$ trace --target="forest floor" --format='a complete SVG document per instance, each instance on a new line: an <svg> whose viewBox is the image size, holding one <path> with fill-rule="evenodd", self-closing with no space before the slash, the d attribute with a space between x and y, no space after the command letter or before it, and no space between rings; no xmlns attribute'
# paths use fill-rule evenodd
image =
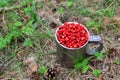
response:
<svg viewBox="0 0 120 80"><path fill-rule="evenodd" d="M120 80L120 0L68 0L62 1L64 0L4 0L0 2L0 80ZM90 32L91 35L100 35L102 38L103 45L104 47L102 51L103 55L101 60L97 60L96 58L91 59L88 64L89 68L87 72L83 74L81 70L69 69L65 68L59 64L59 62L57 56L56 45L54 36L56 28L58 28L63 22L78 22L86 26ZM52 79L51 78L47 79L47 74L51 75L46 71L51 68L56 68L57 65L57 70L58 70Z"/></svg>

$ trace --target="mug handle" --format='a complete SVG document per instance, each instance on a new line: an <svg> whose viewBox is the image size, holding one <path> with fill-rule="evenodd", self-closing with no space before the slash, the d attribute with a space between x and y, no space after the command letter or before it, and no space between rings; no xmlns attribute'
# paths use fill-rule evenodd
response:
<svg viewBox="0 0 120 80"><path fill-rule="evenodd" d="M103 46L101 37L98 35L94 35L90 36L90 40L89 38L88 44L91 43L98 43L100 45L96 48L94 48L90 50L90 48L87 44L86 50L86 52L88 55L92 55L96 52L100 52L102 50Z"/></svg>

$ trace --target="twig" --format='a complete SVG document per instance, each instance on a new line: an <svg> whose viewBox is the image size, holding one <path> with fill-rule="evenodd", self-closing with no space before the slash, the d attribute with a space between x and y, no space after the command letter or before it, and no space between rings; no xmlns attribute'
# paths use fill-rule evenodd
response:
<svg viewBox="0 0 120 80"><path fill-rule="evenodd" d="M88 66L91 70L95 70L94 69L92 66L88 65Z"/></svg>

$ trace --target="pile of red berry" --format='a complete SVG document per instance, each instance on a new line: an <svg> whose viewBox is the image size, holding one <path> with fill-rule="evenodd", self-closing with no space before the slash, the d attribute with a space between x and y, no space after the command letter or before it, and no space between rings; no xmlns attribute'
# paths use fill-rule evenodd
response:
<svg viewBox="0 0 120 80"><path fill-rule="evenodd" d="M78 48L82 46L88 41L89 37L89 35L84 26L78 23L71 22L70 24L70 22L66 23L68 22L65 23L59 27L59 28L56 33L58 41L59 41L59 43L69 48Z"/></svg>

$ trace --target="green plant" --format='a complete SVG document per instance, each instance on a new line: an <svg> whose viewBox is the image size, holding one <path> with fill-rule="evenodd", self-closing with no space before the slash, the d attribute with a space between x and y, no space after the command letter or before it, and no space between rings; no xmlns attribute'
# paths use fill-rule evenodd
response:
<svg viewBox="0 0 120 80"><path fill-rule="evenodd" d="M89 16L90 13L88 9L83 8L79 10L81 15L84 16Z"/></svg>
<svg viewBox="0 0 120 80"><path fill-rule="evenodd" d="M88 64L90 60L94 57L96 57L97 60L101 60L103 57L103 53L101 52L95 52L94 55L90 56L86 58L87 57L84 57L78 53L75 57L73 57L69 55L68 56L73 60L74 64L74 69L77 70L81 70L84 75L88 70L89 69ZM99 71L95 70L94 69L93 73L95 76L98 75Z"/></svg>
<svg viewBox="0 0 120 80"><path fill-rule="evenodd" d="M91 21L87 22L86 26L89 28L97 29L96 30L96 32L99 33L100 31L99 32L100 26L100 24L96 21L92 20L94 21Z"/></svg>
<svg viewBox="0 0 120 80"><path fill-rule="evenodd" d="M106 16L107 15L109 17L113 17L115 13L114 10L109 8L110 9L108 9L104 12Z"/></svg>
<svg viewBox="0 0 120 80"><path fill-rule="evenodd" d="M114 64L119 65L120 63L120 61L116 59L114 60Z"/></svg>
<svg viewBox="0 0 120 80"><path fill-rule="evenodd" d="M45 73L47 69L46 66L42 66L40 70L39 71L40 74L43 75L45 74L43 73Z"/></svg>
<svg viewBox="0 0 120 80"><path fill-rule="evenodd" d="M72 7L73 5L73 1L68 1L67 4L68 7Z"/></svg>
<svg viewBox="0 0 120 80"><path fill-rule="evenodd" d="M15 27L22 26L22 22L16 21L18 22L16 22L13 24Z"/></svg>
<svg viewBox="0 0 120 80"><path fill-rule="evenodd" d="M4 38L0 37L0 49L1 49L6 46L6 42Z"/></svg>
<svg viewBox="0 0 120 80"><path fill-rule="evenodd" d="M23 46L27 46L32 47L33 45L33 44L30 38L25 38L25 42L24 40Z"/></svg>
<svg viewBox="0 0 120 80"><path fill-rule="evenodd" d="M0 7L5 7L7 5L10 0L0 0Z"/></svg>
<svg viewBox="0 0 120 80"><path fill-rule="evenodd" d="M101 52L95 52L94 55L95 56L97 60L101 60L103 57L103 53Z"/></svg>
<svg viewBox="0 0 120 80"><path fill-rule="evenodd" d="M75 70L79 70L78 69L82 70L83 75L85 73L86 73L89 68L88 67L88 62L89 60L88 59L84 59L83 61L78 63L74 65Z"/></svg>
<svg viewBox="0 0 120 80"><path fill-rule="evenodd" d="M57 13L62 14L64 10L64 8L63 7L59 7L57 10Z"/></svg>
<svg viewBox="0 0 120 80"><path fill-rule="evenodd" d="M95 77L99 77L99 75L103 72L100 70L96 69L92 71L92 73Z"/></svg>
<svg viewBox="0 0 120 80"><path fill-rule="evenodd" d="M79 54L74 58L72 59L75 65L74 64L74 69L77 70L79 70L80 69L84 75L88 70L89 69L88 64L90 59L94 57L92 56L91 56L87 58L83 57L83 56Z"/></svg>

